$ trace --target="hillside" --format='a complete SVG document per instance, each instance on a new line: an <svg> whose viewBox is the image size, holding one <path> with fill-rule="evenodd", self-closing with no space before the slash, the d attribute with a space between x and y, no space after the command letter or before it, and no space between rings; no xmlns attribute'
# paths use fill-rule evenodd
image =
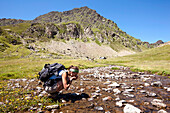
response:
<svg viewBox="0 0 170 113"><path fill-rule="evenodd" d="M46 53L51 54L50 52L63 55L74 57L94 57L105 56L109 57L116 56L120 56L142 51L146 49L156 47L164 42L158 41L160 43L150 44L147 42L143 42L139 39L137 39L129 35L118 27L116 23L111 20L106 19L95 11L87 7L82 7L80 8L76 8L72 10L68 11L60 12L55 11L42 15L38 17L33 20L28 21L12 19L0 19L0 33L1 37L0 44L0 50L3 52L8 49L12 47L8 44L17 45L21 44L25 48L29 49L28 54L34 55L32 53L42 52L41 50ZM64 47L61 49L56 49L54 42L59 43L63 42ZM71 40L72 42L77 44L71 44L71 48L69 45ZM44 46L42 46L44 42L48 43ZM78 46L82 44L82 49ZM93 50L93 53L88 51ZM98 49L100 51L94 51ZM49 55L45 55L46 58ZM49 49L49 44L51 45ZM29 57L27 55L24 57Z"/></svg>
<svg viewBox="0 0 170 113"><path fill-rule="evenodd" d="M113 58L109 59L105 61L98 61L101 63L108 64L123 65L132 67L133 71L150 71L148 72L164 75L170 75L170 68L169 70L170 64L170 44L169 46L167 42L167 45L164 45L160 47L154 48L138 53L131 55L121 57Z"/></svg>

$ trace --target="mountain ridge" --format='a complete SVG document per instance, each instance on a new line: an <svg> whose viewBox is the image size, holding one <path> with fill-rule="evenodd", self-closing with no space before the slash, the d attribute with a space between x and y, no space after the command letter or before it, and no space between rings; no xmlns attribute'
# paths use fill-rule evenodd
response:
<svg viewBox="0 0 170 113"><path fill-rule="evenodd" d="M4 36L9 40L14 40L9 43L14 42L16 43L19 39L22 44L27 45L39 41L45 41L52 40L61 41L63 40L68 41L73 39L76 40L81 40L81 41L86 43L91 41L95 42L99 45L109 45L113 50L119 52L117 51L125 50L129 49L133 51L138 52L142 51L146 49L156 47L165 42L159 41L157 41L159 42L154 44L150 44L147 42L143 42L139 39L134 38L134 37L129 35L125 32L120 29L114 21L105 18L96 12L96 11L85 6L86 7L76 8L72 9L72 10L60 12L56 11L53 11L43 15L38 16L38 17L33 20L26 21L22 20L10 19L0 19L0 25L3 32L2 34L11 35L9 36ZM16 31L17 28L17 33Z"/></svg>

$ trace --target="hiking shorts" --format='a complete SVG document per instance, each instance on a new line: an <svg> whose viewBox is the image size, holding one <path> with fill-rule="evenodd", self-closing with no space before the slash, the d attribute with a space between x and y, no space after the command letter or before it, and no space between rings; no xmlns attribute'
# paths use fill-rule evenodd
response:
<svg viewBox="0 0 170 113"><path fill-rule="evenodd" d="M45 86L44 84L44 88L47 93L56 93L62 90L63 89L64 89L63 83L61 78L60 80L55 81L53 85L49 84L51 85L46 84ZM68 77L67 82L68 84L70 81Z"/></svg>
<svg viewBox="0 0 170 113"><path fill-rule="evenodd" d="M64 88L63 85L62 80L56 82L52 85L44 85L44 88L47 93L55 93L60 91Z"/></svg>

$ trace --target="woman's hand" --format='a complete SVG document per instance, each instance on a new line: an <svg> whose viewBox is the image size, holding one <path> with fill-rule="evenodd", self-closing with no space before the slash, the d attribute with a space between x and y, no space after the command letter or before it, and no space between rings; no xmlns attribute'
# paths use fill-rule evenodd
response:
<svg viewBox="0 0 170 113"><path fill-rule="evenodd" d="M75 80L78 78L76 77L72 77L71 76L70 81Z"/></svg>

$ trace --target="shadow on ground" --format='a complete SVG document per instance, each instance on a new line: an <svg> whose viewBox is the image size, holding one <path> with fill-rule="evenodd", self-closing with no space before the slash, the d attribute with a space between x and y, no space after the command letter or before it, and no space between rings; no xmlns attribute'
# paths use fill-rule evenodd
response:
<svg viewBox="0 0 170 113"><path fill-rule="evenodd" d="M61 102L59 101L64 100L68 102L69 101L71 101L73 103L78 100L82 100L82 98L89 98L90 96L88 94L84 93L79 94L77 93L67 93L65 94L55 94L49 97L50 99L51 97L54 101L58 101Z"/></svg>

